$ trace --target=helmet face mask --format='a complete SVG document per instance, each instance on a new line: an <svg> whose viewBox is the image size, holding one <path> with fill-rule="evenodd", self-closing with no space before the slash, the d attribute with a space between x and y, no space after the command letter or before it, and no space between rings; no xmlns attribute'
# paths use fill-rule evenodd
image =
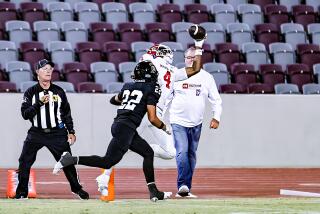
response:
<svg viewBox="0 0 320 214"><path fill-rule="evenodd" d="M133 72L132 79L139 82L157 82L158 76L158 72L156 68L152 63L151 61L142 61L137 64Z"/></svg>
<svg viewBox="0 0 320 214"><path fill-rule="evenodd" d="M160 44L156 44L149 49L147 53L153 56L153 58L160 57L164 59L167 63L172 64L173 60L173 55L172 50L168 46Z"/></svg>

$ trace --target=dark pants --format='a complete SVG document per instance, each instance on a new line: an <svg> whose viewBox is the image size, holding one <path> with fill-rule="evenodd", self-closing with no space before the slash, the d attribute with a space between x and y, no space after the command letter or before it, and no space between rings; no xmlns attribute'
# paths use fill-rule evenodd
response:
<svg viewBox="0 0 320 214"><path fill-rule="evenodd" d="M22 192L28 193L28 185L31 166L32 166L36 159L37 152L43 147L47 147L51 153L54 157L57 162L61 158L62 153L66 151L71 152L69 144L67 141L67 133L66 129L53 130L49 133L46 133L41 130L35 128L31 128L28 132L28 134L23 146L22 152L19 159L19 171L18 175L19 183L16 192L18 194ZM69 182L71 187L71 191L77 193L82 187L79 183L78 177L74 164L65 168L63 168L65 175Z"/></svg>
<svg viewBox="0 0 320 214"><path fill-rule="evenodd" d="M106 153L104 157L96 156L80 156L79 159L78 164L94 167L109 169L113 166L120 162L120 161L124 155L129 149L136 153L140 155L144 158L143 163L143 169L147 183L154 182L154 174L153 161L154 153L152 149L149 145L144 139L140 137L136 130L122 123L114 122L111 128L111 132L113 137L109 145Z"/></svg>

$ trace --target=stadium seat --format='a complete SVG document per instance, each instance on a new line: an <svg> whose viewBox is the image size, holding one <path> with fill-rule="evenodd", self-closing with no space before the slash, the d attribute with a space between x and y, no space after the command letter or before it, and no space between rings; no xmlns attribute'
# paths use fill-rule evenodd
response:
<svg viewBox="0 0 320 214"><path fill-rule="evenodd" d="M281 6L282 5L286 6L289 12L293 11L292 10L292 7L295 5L299 5L301 4L301 0L278 0L278 2Z"/></svg>
<svg viewBox="0 0 320 214"><path fill-rule="evenodd" d="M226 41L226 36L225 31L223 27L220 23L206 22L199 24L206 29L207 34L207 38L205 42L205 43L209 44L211 49L215 49L215 44L220 43L225 43Z"/></svg>
<svg viewBox="0 0 320 214"><path fill-rule="evenodd" d="M59 0L37 0L37 2L42 3L45 8L48 8L48 4L52 2L59 2Z"/></svg>
<svg viewBox="0 0 320 214"><path fill-rule="evenodd" d="M145 29L145 25L146 23L155 22L156 20L155 12L151 4L142 2L135 2L130 4L129 5L129 10L132 15L133 18L133 22L137 23L141 25L142 29Z"/></svg>
<svg viewBox="0 0 320 214"><path fill-rule="evenodd" d="M178 64L176 63L184 62L184 53L185 49L183 49L183 47L181 43L175 42L162 42L164 43L160 43L167 46L172 50L174 56L173 57L173 64Z"/></svg>
<svg viewBox="0 0 320 214"><path fill-rule="evenodd" d="M156 22L154 23L147 23L145 26L147 35L149 42L156 43L158 43L170 41L171 29L171 25L170 27L167 23L161 22Z"/></svg>
<svg viewBox="0 0 320 214"><path fill-rule="evenodd" d="M277 94L300 94L298 86L294 84L282 83L280 84L276 84L274 87L276 95Z"/></svg>
<svg viewBox="0 0 320 214"><path fill-rule="evenodd" d="M78 92L81 93L103 93L103 89L102 85L98 83L88 82L82 82L78 84Z"/></svg>
<svg viewBox="0 0 320 214"><path fill-rule="evenodd" d="M154 10L156 10L159 5L170 3L170 0L147 0L144 2L151 4Z"/></svg>
<svg viewBox="0 0 320 214"><path fill-rule="evenodd" d="M303 94L320 94L320 84L310 83L308 84L304 84L302 87Z"/></svg>
<svg viewBox="0 0 320 214"><path fill-rule="evenodd" d="M250 64L240 63L233 63L230 68L230 72L233 78L231 78L235 81L233 82L243 85L246 89L248 85L252 83L256 83L257 81L257 73L255 70L254 65Z"/></svg>
<svg viewBox="0 0 320 214"><path fill-rule="evenodd" d="M237 9L239 5L243 4L247 4L248 2L248 0L226 0L225 2L228 4L232 5L233 8Z"/></svg>
<svg viewBox="0 0 320 214"><path fill-rule="evenodd" d="M185 4L184 7L184 11L186 15L187 21L195 24L199 24L203 22L209 22L209 14L205 5L197 4Z"/></svg>
<svg viewBox="0 0 320 214"><path fill-rule="evenodd" d="M246 43L242 44L242 52L244 53L245 57L247 63L250 64L254 65L255 72L256 71L258 71L260 63L261 64L266 64L269 62L268 55L266 48L263 43L249 42L250 43Z"/></svg>
<svg viewBox="0 0 320 214"><path fill-rule="evenodd" d="M43 44L39 42L36 42L32 41L34 42L25 42L21 43L20 49L23 61L25 61L29 63L31 65L32 69L34 69L34 65L40 60L46 58L46 54L45 49Z"/></svg>
<svg viewBox="0 0 320 214"><path fill-rule="evenodd" d="M6 63L6 72L8 72L10 82L12 82L16 84L18 90L20 90L21 84L23 82L29 81L33 80L31 68L29 63L21 61L13 61Z"/></svg>
<svg viewBox="0 0 320 214"><path fill-rule="evenodd" d="M259 67L261 78L262 83L265 83L274 87L275 84L284 83L285 83L285 74L283 70L282 69L281 65L277 64L261 64Z"/></svg>
<svg viewBox="0 0 320 214"><path fill-rule="evenodd" d="M158 6L158 11L160 19L160 21L169 24L171 27L172 23L178 22L182 22L184 20L182 20L183 18L182 13L179 7L179 5L173 4L163 4Z"/></svg>
<svg viewBox="0 0 320 214"><path fill-rule="evenodd" d="M7 21L6 24L6 30L8 33L11 42L12 41L17 45L15 46L20 47L20 43L23 42L32 41L32 31L29 23L24 21L13 20L11 21Z"/></svg>
<svg viewBox="0 0 320 214"><path fill-rule="evenodd" d="M235 83L232 83L228 84L220 85L220 91L221 93L234 94L241 94L246 93L246 89L243 85Z"/></svg>
<svg viewBox="0 0 320 214"><path fill-rule="evenodd" d="M119 82L111 82L109 83L104 86L104 90L108 93L119 93L121 90L124 84L125 83Z"/></svg>
<svg viewBox="0 0 320 214"><path fill-rule="evenodd" d="M274 87L268 84L262 83L253 83L249 85L248 86L248 93L251 94L270 94L274 93Z"/></svg>
<svg viewBox="0 0 320 214"><path fill-rule="evenodd" d="M228 4L218 3L220 4L215 4L211 5L211 13L213 14L215 22L222 24L225 30L226 28L228 23L233 23L237 22L237 17L236 12L232 5Z"/></svg>
<svg viewBox="0 0 320 214"><path fill-rule="evenodd" d="M211 49L210 45L205 43L206 44L203 44L202 48L203 50L201 58L201 64L204 65L202 64L213 62L214 56L214 54L212 50ZM194 44L191 45L194 46Z"/></svg>
<svg viewBox="0 0 320 214"><path fill-rule="evenodd" d="M15 4L10 2L0 2L0 25L5 26L5 23L8 21L13 20L17 20L18 18Z"/></svg>
<svg viewBox="0 0 320 214"><path fill-rule="evenodd" d="M314 64L320 63L320 49L318 45L312 44L298 44L297 47L297 53L300 59L300 62L309 66L309 69L312 70Z"/></svg>
<svg viewBox="0 0 320 214"><path fill-rule="evenodd" d="M67 81L72 83L77 90L78 90L78 84L82 82L88 82L89 80L89 72L85 64L77 62L71 62L69 63L64 63L63 66L63 72Z"/></svg>
<svg viewBox="0 0 320 214"><path fill-rule="evenodd" d="M63 64L69 62L74 62L74 54L73 49L70 43L69 42L61 41L53 41L48 43L48 52L50 53L52 61L58 65L56 66L60 69L63 68Z"/></svg>
<svg viewBox="0 0 320 214"><path fill-rule="evenodd" d="M218 89L220 89L220 85L229 84L230 82L229 74L226 65L222 63L216 63L210 62L212 63L207 63L203 64L203 69L205 70L213 76L214 78Z"/></svg>
<svg viewBox="0 0 320 214"><path fill-rule="evenodd" d="M124 22L128 22L128 15L127 10L125 4L117 2L108 2L102 4L102 11L104 14L107 22L112 24L114 29L117 27L118 23Z"/></svg>
<svg viewBox="0 0 320 214"><path fill-rule="evenodd" d="M65 92L72 93L76 92L75 91L74 86L73 84L69 82L59 81L54 81L53 84L55 84L62 88Z"/></svg>
<svg viewBox="0 0 320 214"><path fill-rule="evenodd" d="M5 93L12 92L17 92L16 84L12 82L2 81L0 81L0 92L7 92Z"/></svg>
<svg viewBox="0 0 320 214"><path fill-rule="evenodd" d="M135 57L135 61L138 62L142 56L144 54L148 51L147 50L154 45L152 42L145 42L141 41L139 42L140 41L131 43L131 49Z"/></svg>
<svg viewBox="0 0 320 214"><path fill-rule="evenodd" d="M141 29L140 24L131 22L127 22L125 23L119 23L118 26L118 30L120 38L122 42L125 42L130 46L132 42L141 41L143 41L143 33Z"/></svg>
<svg viewBox="0 0 320 214"><path fill-rule="evenodd" d="M309 83L313 83L313 77L312 72L309 68L308 65L302 64L298 64L292 64L287 66L288 82L291 83L298 85L300 91L302 91L302 86L305 84Z"/></svg>
<svg viewBox="0 0 320 214"><path fill-rule="evenodd" d="M280 29L281 27L281 32L284 36L285 40L286 43L290 43L292 46L295 51L296 49L296 45L299 44L307 43L306 31L305 33L304 28L301 24L293 23L283 23L285 24L281 24Z"/></svg>
<svg viewBox="0 0 320 214"><path fill-rule="evenodd" d="M289 43L283 43L275 42L277 43L273 43L269 44L269 49L272 60L272 62L276 64L280 64L282 66L282 70L286 70L287 65L290 64L294 64L296 61L295 53L292 47Z"/></svg>
<svg viewBox="0 0 320 214"><path fill-rule="evenodd" d="M308 5L296 5L292 7L292 12L293 18L295 23L298 23L304 26L305 29L307 29L307 25L316 22L316 14L313 7Z"/></svg>
<svg viewBox="0 0 320 214"><path fill-rule="evenodd" d="M181 11L182 10L183 10L186 4L193 4L194 2L194 0L172 0L172 3L178 5Z"/></svg>
<svg viewBox="0 0 320 214"><path fill-rule="evenodd" d="M52 21L36 21L33 23L33 27L35 34L36 32L37 40L40 42L44 44L45 48L48 48L48 43L51 41L60 41L60 32L57 23Z"/></svg>
<svg viewBox="0 0 320 214"><path fill-rule="evenodd" d="M111 62L115 64L116 68L118 68L119 63L128 61L132 61L130 59L129 46L124 42L115 41L105 42L103 49L103 53L104 52L107 58L108 62Z"/></svg>
<svg viewBox="0 0 320 214"><path fill-rule="evenodd" d="M275 2L275 0L251 0L252 3L260 6L262 10L264 8L265 8L266 5L270 4L274 4Z"/></svg>
<svg viewBox="0 0 320 214"><path fill-rule="evenodd" d="M275 24L280 31L280 28L281 24L290 22L289 14L286 6L282 5L281 5L269 4L271 5L266 5L264 9L265 10L265 14L269 23Z"/></svg>
<svg viewBox="0 0 320 214"><path fill-rule="evenodd" d="M32 27L35 21L44 20L46 19L44 8L42 4L37 2L24 2L20 4L20 7L23 20L29 22L29 23Z"/></svg>
<svg viewBox="0 0 320 214"><path fill-rule="evenodd" d="M310 37L310 42L313 44L320 45L320 23L312 23L307 26L307 30Z"/></svg>
<svg viewBox="0 0 320 214"><path fill-rule="evenodd" d="M253 30L255 29L255 25L258 24L264 23L264 20L262 11L259 5L251 4L239 4L237 8L238 14L240 15L240 19L242 23L244 23L248 24L251 30Z"/></svg>
<svg viewBox="0 0 320 214"><path fill-rule="evenodd" d="M270 42L271 43L280 42L280 37L278 28L275 24L269 23L265 23L263 24L259 24L255 26L256 38L256 42L264 43L265 47L269 47Z"/></svg>
<svg viewBox="0 0 320 214"><path fill-rule="evenodd" d="M90 25L90 23L99 22L101 20L99 8L98 4L91 2L77 2L76 4L75 2L74 9L75 11L78 16L78 19L79 21L84 23L86 28L88 29Z"/></svg>
<svg viewBox="0 0 320 214"><path fill-rule="evenodd" d="M102 61L102 54L101 49L99 43L93 42L81 42L76 44L76 51L78 55L79 59L79 61L85 64L88 70L90 68L90 64L94 62Z"/></svg>
<svg viewBox="0 0 320 214"><path fill-rule="evenodd" d="M17 61L18 59L18 51L14 42L9 41L5 41L4 40L0 41L0 67L5 67L6 63L12 61Z"/></svg>
<svg viewBox="0 0 320 214"><path fill-rule="evenodd" d="M201 4L206 6L208 11L210 11L211 5L214 4L220 3L224 3L224 0L200 0L200 4Z"/></svg>
<svg viewBox="0 0 320 214"><path fill-rule="evenodd" d="M61 30L64 34L65 36L65 40L71 43L73 49L77 48L76 47L76 43L80 42L84 42L88 41L88 36L87 31L85 27L84 23L75 21L66 21L68 22L63 22L61 25Z"/></svg>
<svg viewBox="0 0 320 214"><path fill-rule="evenodd" d="M176 39L176 43L177 42L181 43L183 48L186 49L187 49L188 45L194 43L194 42L190 35L189 34L188 30L193 24L194 23L186 22L177 22L172 24L172 31L175 35Z"/></svg>
<svg viewBox="0 0 320 214"><path fill-rule="evenodd" d="M95 62L90 65L90 69L92 74L93 74L95 82L101 84L101 85L105 85L110 82L116 82L118 79L118 73L115 68L115 66L113 63L105 62Z"/></svg>
<svg viewBox="0 0 320 214"><path fill-rule="evenodd" d="M39 82L35 81L25 81L27 82L22 82L20 86L20 91L23 93L29 88L33 86Z"/></svg>
<svg viewBox="0 0 320 214"><path fill-rule="evenodd" d="M320 83L320 64L318 63L319 64L314 64L313 66L313 70L316 80L317 78L317 83Z"/></svg>
<svg viewBox="0 0 320 214"><path fill-rule="evenodd" d="M306 5L312 6L316 12L317 11L320 9L320 1L318 0L305 0Z"/></svg>
<svg viewBox="0 0 320 214"><path fill-rule="evenodd" d="M231 43L236 44L240 47L241 47L241 45L245 43L254 41L252 32L248 24L244 23L230 23L228 24L227 25L227 33L230 34L231 42Z"/></svg>
<svg viewBox="0 0 320 214"><path fill-rule="evenodd" d="M84 0L63 0L67 3L70 4L71 8L74 9L75 9L77 3L84 2Z"/></svg>
<svg viewBox="0 0 320 214"><path fill-rule="evenodd" d="M115 32L111 23L101 22L97 22L95 23L91 23L90 26L90 32L92 33L93 41L99 43L100 47L103 47L103 44L106 42L111 41L115 41Z"/></svg>
<svg viewBox="0 0 320 214"><path fill-rule="evenodd" d="M231 65L234 63L242 61L240 59L240 52L237 45L236 44L228 43L217 43L215 46L217 63L218 62L225 63L229 71Z"/></svg>
<svg viewBox="0 0 320 214"><path fill-rule="evenodd" d="M119 72L122 77L124 83L125 82L133 82L133 79L131 78L132 72L133 72L135 67L137 63L135 62L123 62L119 64Z"/></svg>
<svg viewBox="0 0 320 214"><path fill-rule="evenodd" d="M50 17L50 20L56 22L59 28L60 27L61 27L62 22L69 21L73 21L73 11L69 3L63 2L49 2L47 5L47 9L49 13Z"/></svg>

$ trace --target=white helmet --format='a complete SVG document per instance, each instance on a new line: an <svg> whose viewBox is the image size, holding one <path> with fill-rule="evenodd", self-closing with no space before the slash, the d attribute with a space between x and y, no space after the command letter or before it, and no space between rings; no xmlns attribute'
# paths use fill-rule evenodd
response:
<svg viewBox="0 0 320 214"><path fill-rule="evenodd" d="M173 60L173 54L171 50L168 46L160 44L156 44L150 48L149 49L146 53L153 56L153 58L160 57L164 59L167 63L172 64Z"/></svg>

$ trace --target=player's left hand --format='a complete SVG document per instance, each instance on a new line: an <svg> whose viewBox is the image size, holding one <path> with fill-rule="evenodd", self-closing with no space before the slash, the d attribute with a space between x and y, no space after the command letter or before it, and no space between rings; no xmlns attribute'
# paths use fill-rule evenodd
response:
<svg viewBox="0 0 320 214"><path fill-rule="evenodd" d="M210 126L210 128L217 129L219 126L219 121L213 118L211 121Z"/></svg>
<svg viewBox="0 0 320 214"><path fill-rule="evenodd" d="M75 143L76 139L76 136L73 134L68 134L68 141L70 146L71 146Z"/></svg>

